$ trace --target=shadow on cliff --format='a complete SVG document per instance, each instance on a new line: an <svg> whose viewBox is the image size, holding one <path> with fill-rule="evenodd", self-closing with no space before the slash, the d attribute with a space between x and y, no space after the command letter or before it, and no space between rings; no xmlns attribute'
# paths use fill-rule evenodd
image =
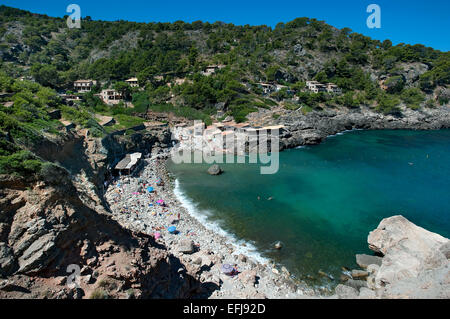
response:
<svg viewBox="0 0 450 319"><path fill-rule="evenodd" d="M16 205L9 205L7 200L0 203L8 217L4 222L8 223L7 233L14 229L22 228L25 235L30 224L40 228L34 230L39 236L21 236L15 243L10 235L3 233L0 244L11 246L11 254L14 259L14 266L3 276L7 278L22 278L19 285L12 282L8 285L9 291L0 291L0 296L8 298L34 298L36 291L49 290L44 287L28 286L23 279L33 277L36 286L40 282L53 282L70 275L67 271L69 265L78 265L83 277L89 276L96 277L78 293L65 294L66 299L85 295L84 290L91 291L107 278L117 281L118 290L111 293L111 297L122 298L125 293L133 288L140 289L139 298L206 298L220 287L212 283L202 283L197 274L190 274L180 259L170 254L165 246L156 242L153 237L143 233L138 233L125 229L103 210L96 211L86 206L80 199L77 191L70 181L68 176L59 176L56 181L47 181L46 189L49 195L41 198L42 202L36 204L35 212L31 214L26 200L17 201ZM10 193L30 192L30 186L25 183L9 183L2 184L2 191ZM122 267L123 271L111 272L107 267L111 260L116 260L116 267ZM68 174L62 169L56 167L60 174L55 172L50 176ZM16 249L20 245L28 247L40 247L37 249ZM63 291L68 288L61 282L58 287ZM16 221L16 214L21 214L21 219ZM39 191L37 186L33 191ZM44 219L42 223L37 222Z"/></svg>

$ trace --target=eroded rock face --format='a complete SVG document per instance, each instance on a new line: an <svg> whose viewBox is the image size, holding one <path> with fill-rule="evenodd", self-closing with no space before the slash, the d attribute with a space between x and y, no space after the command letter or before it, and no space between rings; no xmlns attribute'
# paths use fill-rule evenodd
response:
<svg viewBox="0 0 450 319"><path fill-rule="evenodd" d="M88 144L86 154L77 158L80 163L76 166L69 158L73 152L69 152L68 147L51 148L67 169L58 168L53 173L57 178L37 180L33 178L26 179L0 176L0 298L88 298L92 296L116 298L189 298L199 294L198 290L207 295L216 287L208 282L201 283L185 266L162 245L155 242L153 238L144 233L134 232L124 228L110 217L107 210L98 194L95 184L100 181L106 157L102 152L99 141L95 140ZM68 287L69 265L77 265L80 269L80 287L76 289ZM77 140L76 146L85 143ZM111 142L110 147L120 148Z"/></svg>
<svg viewBox="0 0 450 319"><path fill-rule="evenodd" d="M450 240L440 235L426 230L414 224L401 215L390 217L382 220L377 228L369 234L368 239L369 248L383 257L360 254L356 255L357 264L365 271L355 270L351 272L353 279L346 279L345 284L338 285L335 290L335 298L357 298L361 299L384 298L439 298L450 299L450 265L449 261L450 253Z"/></svg>
<svg viewBox="0 0 450 319"><path fill-rule="evenodd" d="M400 74L405 78L408 85L411 85L420 78L418 77L430 69L429 68L426 64L418 62L414 62L416 63L404 63L400 64Z"/></svg>
<svg viewBox="0 0 450 319"><path fill-rule="evenodd" d="M12 269L14 265L14 263L13 252L11 248L4 243L0 242L0 275L3 276L9 273Z"/></svg>
<svg viewBox="0 0 450 319"><path fill-rule="evenodd" d="M443 298L449 294L450 288L450 275L449 262L445 253L449 240L437 234L433 233L415 225L402 216L394 216L382 220L379 226L368 235L369 248L376 252L384 255L381 265L375 276L375 287L382 290L382 296L391 297Z"/></svg>

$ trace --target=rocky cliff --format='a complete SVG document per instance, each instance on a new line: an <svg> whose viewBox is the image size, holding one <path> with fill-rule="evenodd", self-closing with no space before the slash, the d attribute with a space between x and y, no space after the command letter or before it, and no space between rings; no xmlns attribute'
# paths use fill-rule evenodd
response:
<svg viewBox="0 0 450 319"><path fill-rule="evenodd" d="M110 149L121 151L151 149L165 143L167 135L161 131L159 135L148 132L128 137L109 137L104 140L87 138L80 135L67 136L64 141L48 141L39 148L39 155L60 165L49 165L46 173L42 179L1 176L0 185L0 298L109 298L137 298L142 297L165 298L185 298L208 293L212 286L194 279L178 258L169 253L163 245L158 244L150 237L144 234L127 230L109 217L107 205L103 205L100 183L110 159ZM79 268L79 289L72 289L66 285L73 265Z"/></svg>
<svg viewBox="0 0 450 319"><path fill-rule="evenodd" d="M357 263L365 270L354 270L351 274L352 278L347 281L345 285L339 285L336 289L337 298L437 298L450 299L450 240L439 235L426 230L412 223L402 216L399 215L383 219L377 228L368 235L368 247L379 256L357 255Z"/></svg>

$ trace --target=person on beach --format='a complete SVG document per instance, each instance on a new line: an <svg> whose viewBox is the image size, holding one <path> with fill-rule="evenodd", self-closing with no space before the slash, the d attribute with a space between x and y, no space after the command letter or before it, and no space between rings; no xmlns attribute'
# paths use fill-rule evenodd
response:
<svg viewBox="0 0 450 319"><path fill-rule="evenodd" d="M239 274L239 272L237 268L238 265L236 264L234 264L234 266L232 270L229 274L229 276L233 277L234 276Z"/></svg>

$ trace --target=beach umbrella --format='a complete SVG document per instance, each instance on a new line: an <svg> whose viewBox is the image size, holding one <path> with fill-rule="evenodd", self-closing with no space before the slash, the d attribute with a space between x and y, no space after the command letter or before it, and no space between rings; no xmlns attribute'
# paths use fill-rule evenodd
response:
<svg viewBox="0 0 450 319"><path fill-rule="evenodd" d="M164 205L164 200L159 200L156 202L160 205Z"/></svg>
<svg viewBox="0 0 450 319"><path fill-rule="evenodd" d="M161 236L162 235L158 232L155 232L154 237L155 239L159 239Z"/></svg>
<svg viewBox="0 0 450 319"><path fill-rule="evenodd" d="M147 191L149 192L153 192L153 187L147 187Z"/></svg>
<svg viewBox="0 0 450 319"><path fill-rule="evenodd" d="M233 267L232 265L228 264L222 264L221 269L221 270L224 274L228 274L232 273L234 268Z"/></svg>
<svg viewBox="0 0 450 319"><path fill-rule="evenodd" d="M174 226L170 226L168 229L169 233L174 233L176 231L176 227Z"/></svg>

